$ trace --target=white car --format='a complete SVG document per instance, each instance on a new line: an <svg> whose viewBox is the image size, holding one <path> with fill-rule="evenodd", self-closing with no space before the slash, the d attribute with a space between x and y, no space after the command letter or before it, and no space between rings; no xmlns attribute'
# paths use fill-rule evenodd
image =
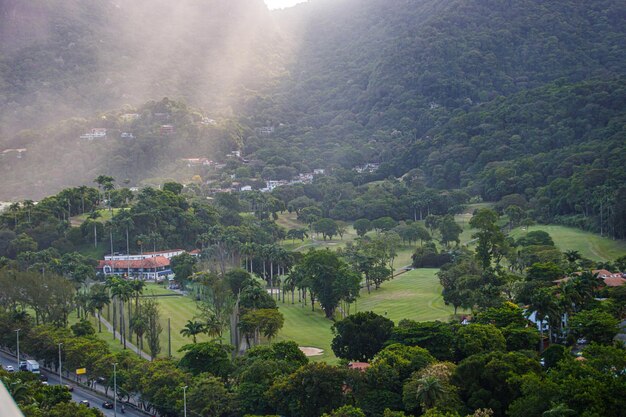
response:
<svg viewBox="0 0 626 417"><path fill-rule="evenodd" d="M7 372L14 372L14 367L11 365L7 365L6 368Z"/></svg>

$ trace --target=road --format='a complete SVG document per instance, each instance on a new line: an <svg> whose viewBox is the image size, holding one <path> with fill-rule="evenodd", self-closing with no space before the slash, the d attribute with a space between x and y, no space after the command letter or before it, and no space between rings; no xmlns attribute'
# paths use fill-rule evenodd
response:
<svg viewBox="0 0 626 417"><path fill-rule="evenodd" d="M113 417L116 415L113 410L103 409L101 404L105 401L105 397L103 393L97 393L79 386L73 381L63 378L63 383L71 385L75 388L72 393L72 399L77 402L88 400L91 407L95 407L101 410L106 417ZM0 351L0 363L5 370L7 365L11 365L17 370L16 358ZM137 410L126 407L126 411L123 415L120 410L121 404L118 402L117 416L146 417L147 414ZM49 377L48 382L51 386L59 383L59 378L58 374L54 374L43 370L41 373ZM111 398L106 400L113 402Z"/></svg>

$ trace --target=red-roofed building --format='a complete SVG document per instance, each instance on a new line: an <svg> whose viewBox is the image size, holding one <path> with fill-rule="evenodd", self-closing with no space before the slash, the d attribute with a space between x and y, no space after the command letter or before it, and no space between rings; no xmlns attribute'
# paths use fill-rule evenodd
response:
<svg viewBox="0 0 626 417"><path fill-rule="evenodd" d="M363 372L370 367L370 364L366 362L349 362L348 364L348 368L351 369L355 369L360 371Z"/></svg>
<svg viewBox="0 0 626 417"><path fill-rule="evenodd" d="M626 279L619 277L606 277L608 278L604 278L604 284L609 287L617 287L626 284Z"/></svg>
<svg viewBox="0 0 626 417"><path fill-rule="evenodd" d="M611 272L604 269L598 270L592 270L591 273L600 281L599 283L600 285L604 284L606 286L611 287L615 287L620 286L626 284L625 274L621 272ZM558 280L552 281L558 285L569 281L572 277L565 277ZM583 273L579 272L576 272L573 274L579 276Z"/></svg>
<svg viewBox="0 0 626 417"><path fill-rule="evenodd" d="M170 267L170 260L163 256L152 256L141 259L109 259L101 260L96 268L98 272L106 275L118 275L138 278L143 279L156 280L167 277L173 273Z"/></svg>

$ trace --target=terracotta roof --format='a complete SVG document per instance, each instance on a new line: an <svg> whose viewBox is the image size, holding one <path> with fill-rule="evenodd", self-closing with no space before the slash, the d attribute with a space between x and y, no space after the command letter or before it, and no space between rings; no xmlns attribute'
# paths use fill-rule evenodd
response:
<svg viewBox="0 0 626 417"><path fill-rule="evenodd" d="M626 283L626 279L619 277L607 277L609 278L604 278L604 284L609 287L617 287L625 284Z"/></svg>
<svg viewBox="0 0 626 417"><path fill-rule="evenodd" d="M348 364L348 368L352 369L356 369L361 371L365 371L366 369L370 367L370 364L365 362L351 362L349 363Z"/></svg>
<svg viewBox="0 0 626 417"><path fill-rule="evenodd" d="M124 269L128 268L135 269L142 269L140 268L148 269L164 267L169 267L170 263L169 259L161 256L156 257L143 259L144 260L100 260L97 269L102 269L106 266L110 266L114 269Z"/></svg>

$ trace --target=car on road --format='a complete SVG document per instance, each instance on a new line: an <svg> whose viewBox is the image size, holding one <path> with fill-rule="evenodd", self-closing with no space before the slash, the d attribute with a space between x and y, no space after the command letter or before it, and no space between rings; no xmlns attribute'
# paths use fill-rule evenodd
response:
<svg viewBox="0 0 626 417"><path fill-rule="evenodd" d="M90 407L90 404L88 400L82 400L78 403L84 405L87 407Z"/></svg>
<svg viewBox="0 0 626 417"><path fill-rule="evenodd" d="M113 409L114 406L113 403L106 401L104 403L103 401L102 407L106 409Z"/></svg>
<svg viewBox="0 0 626 417"><path fill-rule="evenodd" d="M64 384L64 386L68 391L72 392L74 389L74 387L73 386L68 384Z"/></svg>
<svg viewBox="0 0 626 417"><path fill-rule="evenodd" d="M40 374L40 381L46 382L48 381L48 377L46 375L42 374Z"/></svg>
<svg viewBox="0 0 626 417"><path fill-rule="evenodd" d="M12 365L7 365L6 367L6 371L9 372L14 372L15 369L14 368Z"/></svg>

